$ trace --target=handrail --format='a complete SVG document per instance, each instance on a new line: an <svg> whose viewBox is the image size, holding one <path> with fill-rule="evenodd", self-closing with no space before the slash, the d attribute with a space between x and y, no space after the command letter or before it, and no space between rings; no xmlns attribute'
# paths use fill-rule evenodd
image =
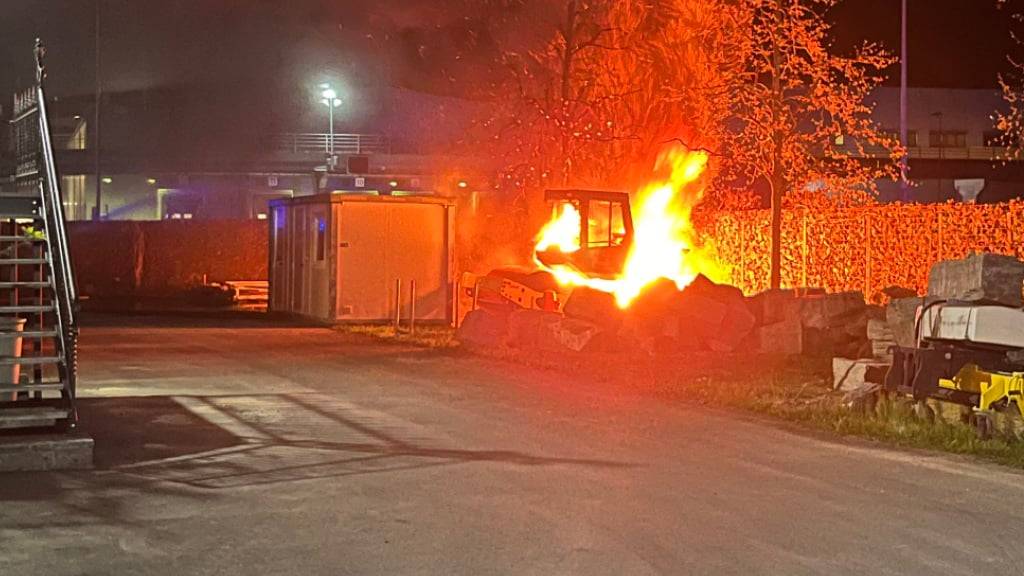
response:
<svg viewBox="0 0 1024 576"><path fill-rule="evenodd" d="M1009 154L1010 150L1005 147L977 146L944 147L934 146L916 146L907 148L908 155L911 159L972 160L999 161L1010 158ZM872 146L865 146L862 153L854 146L845 146L840 149L845 153L853 157L870 158L877 158L888 157L891 153L887 148Z"/></svg>
<svg viewBox="0 0 1024 576"><path fill-rule="evenodd" d="M46 51L38 39L35 46L36 69L36 88L40 154L42 162L42 177L39 182L42 207L55 293L55 316L67 382L69 399L73 410L76 393L77 369L77 327L74 310L77 294L66 233L64 212L59 179L57 173L44 88L45 68L43 60Z"/></svg>

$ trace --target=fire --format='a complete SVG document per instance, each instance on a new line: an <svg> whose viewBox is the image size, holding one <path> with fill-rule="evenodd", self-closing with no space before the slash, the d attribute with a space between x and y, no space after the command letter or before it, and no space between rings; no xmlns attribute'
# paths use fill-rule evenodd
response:
<svg viewBox="0 0 1024 576"><path fill-rule="evenodd" d="M580 250L580 228L581 216L578 210L570 204L563 204L560 215L556 206L553 219L544 228L538 238L535 251L540 252L554 248L563 253L568 254Z"/></svg>
<svg viewBox="0 0 1024 576"><path fill-rule="evenodd" d="M725 271L698 241L691 220L692 209L703 199L704 185L701 178L707 168L708 156L705 152L689 152L675 146L660 154L654 171L661 176L646 185L633 196L633 239L620 272L608 278L591 276L568 264L545 265L537 259L539 265L553 274L557 281L564 286L584 286L614 294L619 308L627 308L647 286L661 278L672 280L680 290L685 288L701 273L716 281L724 278ZM543 228L537 238L536 252L556 250L567 255L580 251L580 211L566 202Z"/></svg>

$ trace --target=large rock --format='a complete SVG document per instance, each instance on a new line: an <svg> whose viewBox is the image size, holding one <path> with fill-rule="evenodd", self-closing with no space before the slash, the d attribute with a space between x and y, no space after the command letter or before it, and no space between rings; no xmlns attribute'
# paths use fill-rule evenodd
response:
<svg viewBox="0 0 1024 576"><path fill-rule="evenodd" d="M598 326L587 321L566 317L556 313L525 309L512 311L508 319L508 344L514 347L554 351L563 349L575 352L583 351L600 331Z"/></svg>
<svg viewBox="0 0 1024 576"><path fill-rule="evenodd" d="M940 262L932 266L929 278L928 296L939 299L1002 304L1015 307L1024 306L1024 263L1011 256L986 253L972 254L962 260L952 260Z"/></svg>
<svg viewBox="0 0 1024 576"><path fill-rule="evenodd" d="M683 295L672 281L665 279L661 279L647 287L640 294L623 313L623 320L622 329L632 335L643 339L664 337L675 338L680 334L677 318L677 312L681 304L685 304Z"/></svg>
<svg viewBox="0 0 1024 576"><path fill-rule="evenodd" d="M718 329L709 335L706 340L707 347L712 351L721 352L730 352L736 350L756 326L756 319L747 306L746 299L740 289L732 286L714 283L700 274L691 284L684 289L681 299L685 299L689 297L707 299L718 303L726 308L719 323Z"/></svg>
<svg viewBox="0 0 1024 576"><path fill-rule="evenodd" d="M824 290L819 288L803 288L798 290L788 289L770 289L748 298L749 307L754 315L758 325L765 325L788 320L794 317L800 317L803 299L809 296L817 297L825 294Z"/></svg>
<svg viewBox="0 0 1024 576"><path fill-rule="evenodd" d="M616 304L615 297L611 294L585 287L576 287L572 292L564 305L563 312L565 316L591 322L611 330L617 329L623 321L624 313Z"/></svg>
<svg viewBox="0 0 1024 576"><path fill-rule="evenodd" d="M888 323L884 320L871 318L868 322L867 329L867 334L871 344L871 352L873 357L891 361L892 357L890 347L896 344L895 336Z"/></svg>
<svg viewBox="0 0 1024 576"><path fill-rule="evenodd" d="M846 391L851 391L863 388L867 384L882 384L889 364L872 359L852 359L836 357L833 362L834 389Z"/></svg>
<svg viewBox="0 0 1024 576"><path fill-rule="evenodd" d="M709 342L720 330L728 314L728 305L719 301L698 293L685 291L679 298L673 311L676 328L674 334L665 334L674 337L682 343L684 348L707 348Z"/></svg>
<svg viewBox="0 0 1024 576"><path fill-rule="evenodd" d="M827 294L820 296L810 296L802 299L801 315L804 327L819 329L826 329L846 325L850 319L865 314L867 306L862 293L856 291Z"/></svg>
<svg viewBox="0 0 1024 576"><path fill-rule="evenodd" d="M509 336L509 313L502 311L494 311L486 309L479 309L468 312L456 333L456 339L464 346L471 349L499 348L507 345Z"/></svg>
<svg viewBox="0 0 1024 576"><path fill-rule="evenodd" d="M915 332L916 315L918 308L924 304L925 299L918 297L891 299L886 309L886 321L897 344L902 347L911 347L916 345Z"/></svg>
<svg viewBox="0 0 1024 576"><path fill-rule="evenodd" d="M778 322L758 327L756 331L755 341L759 352L766 354L795 355L803 354L804 348L803 328L798 316Z"/></svg>

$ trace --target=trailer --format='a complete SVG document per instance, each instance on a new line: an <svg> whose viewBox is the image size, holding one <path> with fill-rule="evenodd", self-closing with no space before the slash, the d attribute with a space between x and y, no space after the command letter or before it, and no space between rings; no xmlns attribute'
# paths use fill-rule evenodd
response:
<svg viewBox="0 0 1024 576"><path fill-rule="evenodd" d="M327 324L354 323L380 323L415 318L415 322L446 323L452 322L455 271L454 230L455 205L452 199L434 196L381 196L366 194L321 194L272 201L269 222L269 311L293 314Z"/></svg>

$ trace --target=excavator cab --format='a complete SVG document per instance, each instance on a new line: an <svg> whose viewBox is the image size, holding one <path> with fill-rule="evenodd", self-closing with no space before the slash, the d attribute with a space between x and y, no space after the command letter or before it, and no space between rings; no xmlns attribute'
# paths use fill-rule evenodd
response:
<svg viewBox="0 0 1024 576"><path fill-rule="evenodd" d="M623 192L570 189L545 191L545 200L554 207L556 217L565 210L574 209L579 215L578 250L566 252L553 247L537 253L537 258L547 266L570 266L592 277L614 277L620 273L633 240L633 225L628 194Z"/></svg>

